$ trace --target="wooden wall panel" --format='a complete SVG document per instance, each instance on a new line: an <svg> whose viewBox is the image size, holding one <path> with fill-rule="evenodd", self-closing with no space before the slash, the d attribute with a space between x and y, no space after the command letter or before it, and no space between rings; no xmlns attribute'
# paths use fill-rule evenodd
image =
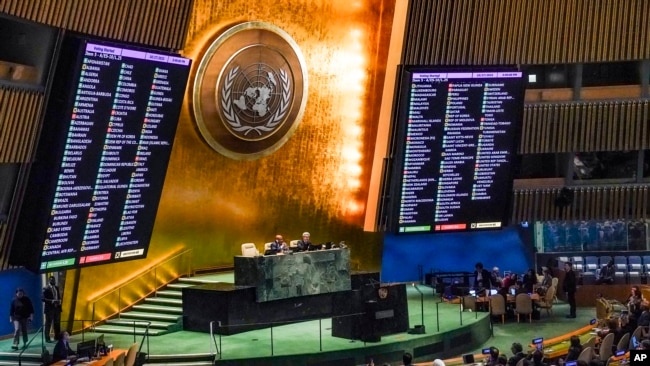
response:
<svg viewBox="0 0 650 366"><path fill-rule="evenodd" d="M648 135L650 106L650 100L640 98L640 100L596 102L576 102L557 104L529 104L524 107L522 134L519 150L519 154L606 151L621 151L650 149L650 136Z"/></svg>
<svg viewBox="0 0 650 366"><path fill-rule="evenodd" d="M574 197L571 205L563 208L555 206L555 200L560 194L560 188L529 189L516 189L513 193L513 206L511 222L546 220L596 220L619 219L646 219L650 206L649 185L620 185L618 186L598 186L576 187L572 188Z"/></svg>
<svg viewBox="0 0 650 366"><path fill-rule="evenodd" d="M448 65L485 64L540 64L598 62L614 60L636 60L650 57L650 2L641 0L415 0L411 0L410 4L403 57L403 64L444 64Z"/></svg>
<svg viewBox="0 0 650 366"><path fill-rule="evenodd" d="M42 93L38 92L32 92L14 88L8 89L0 87L0 163L20 163L29 161L31 157L31 147L37 132L39 114L43 105L44 98Z"/></svg>
<svg viewBox="0 0 650 366"><path fill-rule="evenodd" d="M37 0L1 0L0 5L0 12L41 23L74 31L117 40L175 50L183 49L193 3L193 0Z"/></svg>

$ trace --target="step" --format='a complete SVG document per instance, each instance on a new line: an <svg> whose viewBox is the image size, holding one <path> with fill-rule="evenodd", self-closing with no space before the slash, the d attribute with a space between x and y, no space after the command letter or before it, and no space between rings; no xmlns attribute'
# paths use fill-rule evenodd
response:
<svg viewBox="0 0 650 366"><path fill-rule="evenodd" d="M171 306L152 305L146 304L139 304L133 306L133 309L137 311L152 312L162 313L169 314L177 314L182 315L182 306L175 307Z"/></svg>
<svg viewBox="0 0 650 366"><path fill-rule="evenodd" d="M175 306L182 306L182 299L169 298L161 297L147 297L149 298L145 298L145 304L157 305L161 305L166 306L164 305Z"/></svg>
<svg viewBox="0 0 650 366"><path fill-rule="evenodd" d="M200 276L196 276L198 277L189 277L179 278L178 282L176 283L189 283L193 285L202 284L215 283L219 283L223 282L218 280L212 279L203 278Z"/></svg>
<svg viewBox="0 0 650 366"><path fill-rule="evenodd" d="M161 290L156 292L156 296L158 297L173 298L181 298L182 296L182 291L176 290L171 290L167 289L169 290Z"/></svg>
<svg viewBox="0 0 650 366"><path fill-rule="evenodd" d="M183 288L187 288L199 285L199 283L171 283L166 286L167 289L175 289L182 290Z"/></svg>
<svg viewBox="0 0 650 366"><path fill-rule="evenodd" d="M146 320L152 320L172 322L176 322L180 315L168 314L162 314L150 312L129 311L121 314L121 318L131 319Z"/></svg>
<svg viewBox="0 0 650 366"><path fill-rule="evenodd" d="M95 332L100 333L123 334L128 334L145 335L146 327L138 327L134 328L130 326L120 326L103 325L95 327ZM149 336L156 336L168 333L167 330L155 329L150 328L148 332Z"/></svg>
<svg viewBox="0 0 650 366"><path fill-rule="evenodd" d="M176 322L171 322L155 321L145 320L149 321L149 325L150 329L163 329L167 330L171 326L176 325ZM133 327L133 323L131 321L124 319L111 319L106 322L107 325L118 326L128 326ZM143 327L146 325L142 323L136 323L136 327ZM144 319L139 321L145 321ZM135 320L137 319L132 319Z"/></svg>

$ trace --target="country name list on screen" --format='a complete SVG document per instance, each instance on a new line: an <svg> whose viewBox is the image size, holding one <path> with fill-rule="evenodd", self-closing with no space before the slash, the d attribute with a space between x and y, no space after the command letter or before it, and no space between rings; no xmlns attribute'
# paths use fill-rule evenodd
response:
<svg viewBox="0 0 650 366"><path fill-rule="evenodd" d="M442 232L460 230L474 230L497 229L504 225L512 176L511 167L523 103L523 89L522 72L509 71L470 72L410 72L406 110L401 114L407 121L402 121L405 128L401 166L398 232Z"/></svg>
<svg viewBox="0 0 650 366"><path fill-rule="evenodd" d="M190 63L189 59L150 50L143 50L108 44L85 42L75 78L75 89L71 97L67 136L64 145L42 253L41 270L79 265L98 264L114 260L144 257L146 253L158 204L189 71Z"/></svg>

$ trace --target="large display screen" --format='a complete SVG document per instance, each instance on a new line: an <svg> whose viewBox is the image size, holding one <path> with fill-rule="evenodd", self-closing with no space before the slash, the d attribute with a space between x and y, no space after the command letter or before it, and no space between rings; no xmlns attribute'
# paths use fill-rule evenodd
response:
<svg viewBox="0 0 650 366"><path fill-rule="evenodd" d="M454 69L413 67L405 66L402 70L400 97L398 104L391 191L392 205L388 220L392 231L398 233L422 233L497 229L506 225L512 186L512 174L523 109L524 81L522 73L511 67L493 68Z"/></svg>
<svg viewBox="0 0 650 366"><path fill-rule="evenodd" d="M176 54L88 40L79 40L68 45L68 50L76 50L74 66L67 69L65 64L57 70L59 81L52 92L66 95L60 102L54 96L49 105L37 160L32 169L25 204L17 231L15 245L37 245L40 252L39 270L46 271L146 257L189 73L191 61ZM66 71L69 82L64 81Z"/></svg>

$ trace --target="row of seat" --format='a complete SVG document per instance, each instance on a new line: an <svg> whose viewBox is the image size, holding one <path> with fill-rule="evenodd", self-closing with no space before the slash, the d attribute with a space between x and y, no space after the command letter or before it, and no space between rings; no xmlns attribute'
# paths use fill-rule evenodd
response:
<svg viewBox="0 0 650 366"><path fill-rule="evenodd" d="M590 284L595 283L599 275L601 268L613 259L615 268L614 283L619 284L636 283L640 283L641 279L650 274L650 255L643 256L635 255L627 256L589 256L557 257L561 269L565 262L571 262L575 271L581 276L584 284Z"/></svg>

